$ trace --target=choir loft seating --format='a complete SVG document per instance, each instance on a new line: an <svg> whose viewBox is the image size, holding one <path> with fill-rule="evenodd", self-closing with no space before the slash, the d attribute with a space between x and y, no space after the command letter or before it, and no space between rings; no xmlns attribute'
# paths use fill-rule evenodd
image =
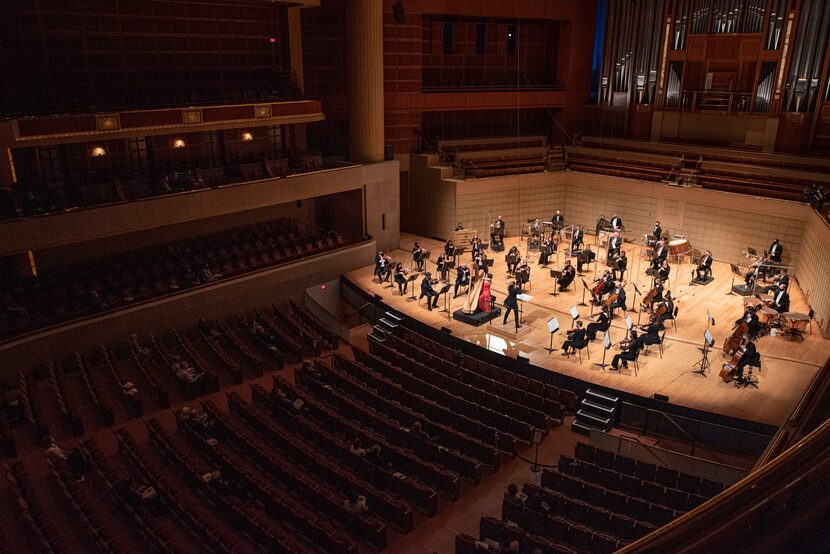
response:
<svg viewBox="0 0 830 554"><path fill-rule="evenodd" d="M501 175L542 172L547 169L549 150L547 137L540 135L539 136L509 137L489 137L474 139L444 140L438 141L438 151L440 159L453 167L455 172L463 177L477 178Z"/></svg>
<svg viewBox="0 0 830 554"><path fill-rule="evenodd" d="M481 518L479 542L471 536L459 535L456 539L456 554L465 554L494 550L498 552L512 541L517 539L525 552L537 547L544 552L612 552L665 524L725 490L722 484L664 467L609 452L583 443L577 443L574 459L564 455L559 459L558 470L543 470L541 486L530 484L523 485L524 499L505 498L502 507L502 519L486 516Z"/></svg>
<svg viewBox="0 0 830 554"><path fill-rule="evenodd" d="M787 156L674 144L670 143L649 143L631 140L584 137L580 147L567 147L567 166L573 170L652 181L670 180L714 190L801 202L805 201L804 189L813 184L830 184L830 164L822 164L818 160Z"/></svg>
<svg viewBox="0 0 830 554"><path fill-rule="evenodd" d="M0 338L7 338L76 319L118 309L199 286L287 263L345 246L346 242L338 233L326 231L300 221L281 219L246 226L97 259L89 260L75 266L44 270L35 278L3 283L3 289L9 293L0 322Z"/></svg>

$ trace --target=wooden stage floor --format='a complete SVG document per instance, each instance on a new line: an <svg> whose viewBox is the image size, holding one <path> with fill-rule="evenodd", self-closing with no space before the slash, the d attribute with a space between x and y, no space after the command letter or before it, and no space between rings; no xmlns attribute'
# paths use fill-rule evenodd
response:
<svg viewBox="0 0 830 554"><path fill-rule="evenodd" d="M560 253L558 266L553 256L547 270L538 265L538 252L531 251L531 288L525 291L534 298L524 305L524 323L518 338L511 338L513 318L504 329L500 318L487 325L476 327L453 320L443 311L443 298L439 299L438 309L429 312L424 301L420 303L373 279L373 265L347 273L347 277L368 292L380 295L387 305L436 328L448 327L455 336L514 358L519 354L529 358L532 364L606 387L648 397L656 393L669 396L670 402L696 409L777 426L786 420L811 379L830 354L830 341L822 337L817 327L804 333L804 340L792 340L787 336L765 336L756 342L762 361L762 372L756 372L759 387L735 388L732 383L725 383L717 376L725 361L720 348L743 311L743 297L731 294L732 274L728 264L715 262L713 269L715 280L705 287L689 285L692 265L672 266L670 289L679 309L676 331L668 326L662 359L656 344L640 354L639 371L635 376L633 364L619 372L603 370L599 365L603 356L602 335L590 345L590 358L563 357L559 349L571 324L570 308L581 301L583 287L577 275L577 287L553 297L554 282L549 270L564 265L565 255ZM629 308L633 297L632 279L642 293L648 292L652 279L645 274L647 259L639 261L640 245L625 244L630 270L625 275ZM386 254L410 267L410 248L416 239L436 257L443 248L442 242L402 233L400 249ZM707 309L717 324L710 329L716 345L709 356L711 367L707 376L694 372L707 323ZM491 289L500 301L505 297L508 278L503 253L488 253L495 261ZM791 311L808 313L807 303L796 282L791 280ZM625 319L616 314L609 332L614 343L625 337ZM557 315L562 330L554 335L552 355L546 349L551 343L546 321ZM464 295L452 301L450 312L461 307ZM589 286L595 275L592 268L583 275ZM590 307L578 306L583 320L590 313ZM507 238L506 249L520 242L520 238ZM606 364L619 349L613 347L606 353ZM597 271L602 272L606 267L603 261L596 261ZM429 260L426 268L435 275L435 264ZM628 312L636 324L638 313ZM468 251L461 260L471 262ZM420 277L415 283L417 300Z"/></svg>

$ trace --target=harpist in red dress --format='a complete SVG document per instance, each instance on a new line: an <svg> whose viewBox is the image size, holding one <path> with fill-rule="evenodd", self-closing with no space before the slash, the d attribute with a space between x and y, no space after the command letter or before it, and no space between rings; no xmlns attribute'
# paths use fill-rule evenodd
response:
<svg viewBox="0 0 830 554"><path fill-rule="evenodd" d="M489 312L491 308L491 303L490 280L486 278L483 283L481 292L479 296L478 303L478 308L482 311Z"/></svg>

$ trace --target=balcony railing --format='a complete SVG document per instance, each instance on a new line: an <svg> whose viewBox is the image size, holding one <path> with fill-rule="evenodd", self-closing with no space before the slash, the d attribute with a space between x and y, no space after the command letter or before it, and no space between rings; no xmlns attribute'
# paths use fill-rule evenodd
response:
<svg viewBox="0 0 830 554"><path fill-rule="evenodd" d="M672 102L668 98L665 107L677 109L684 111L703 112L727 114L738 113L744 114L752 112L752 94L747 92L707 91L684 90L680 96L680 101L678 107L676 99Z"/></svg>

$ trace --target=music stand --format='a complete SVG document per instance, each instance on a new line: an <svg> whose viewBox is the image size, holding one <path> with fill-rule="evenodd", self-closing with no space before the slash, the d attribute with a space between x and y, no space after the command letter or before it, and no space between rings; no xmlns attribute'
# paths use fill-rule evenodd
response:
<svg viewBox="0 0 830 554"><path fill-rule="evenodd" d="M704 344L702 349L702 357L700 361L696 363L693 367L697 367L699 369L692 371L706 377L707 375L707 371L710 366L710 363L708 359L709 350L714 344L714 340L707 327L704 333Z"/></svg>
<svg viewBox="0 0 830 554"><path fill-rule="evenodd" d="M572 317L572 326L576 321L576 320L580 318L580 315L577 309L577 305L573 305L569 310L569 312Z"/></svg>
<svg viewBox="0 0 830 554"><path fill-rule="evenodd" d="M550 270L550 275L556 282L554 285L552 294L555 298L558 294L557 292L558 288L558 281L562 276L563 272L559 270Z"/></svg>
<svg viewBox="0 0 830 554"><path fill-rule="evenodd" d="M606 364L606 355L607 351L611 348L612 344L610 337L610 327L604 334L603 341L603 357L601 363L596 363L594 364L600 366L601 370L605 372L605 367L610 364ZM636 365L635 370L636 372Z"/></svg>
<svg viewBox="0 0 830 554"><path fill-rule="evenodd" d="M550 335L550 345L547 349L550 355L554 351L553 346L553 337L555 333L560 329L558 319L555 315L552 319L548 320L547 324Z"/></svg>
<svg viewBox="0 0 830 554"><path fill-rule="evenodd" d="M636 305L636 299L638 294L642 295L639 290L636 284L632 280L632 285L634 288L634 294L631 307L627 311L633 312L639 314L638 310L637 311L635 307ZM638 316L638 324L639 322L639 315Z"/></svg>
<svg viewBox="0 0 830 554"><path fill-rule="evenodd" d="M446 312L448 315L448 319L451 319L450 314L451 313L449 304L451 301L448 296L448 293L452 285L448 282L438 291L439 295L443 295L444 299L444 308L441 313Z"/></svg>
<svg viewBox="0 0 830 554"><path fill-rule="evenodd" d="M633 328L633 323L630 317L630 316L627 315L625 319L626 327L626 335L625 340L628 340L631 332Z"/></svg>
<svg viewBox="0 0 830 554"><path fill-rule="evenodd" d="M414 273L407 278L407 286L411 286L411 295L409 299L407 300L415 300L415 287L414 283L420 275L419 273Z"/></svg>
<svg viewBox="0 0 830 554"><path fill-rule="evenodd" d="M587 290L590 288L584 278L580 278L583 284L583 290L581 302L577 305L583 306L587 306L588 305L584 302L585 292Z"/></svg>

